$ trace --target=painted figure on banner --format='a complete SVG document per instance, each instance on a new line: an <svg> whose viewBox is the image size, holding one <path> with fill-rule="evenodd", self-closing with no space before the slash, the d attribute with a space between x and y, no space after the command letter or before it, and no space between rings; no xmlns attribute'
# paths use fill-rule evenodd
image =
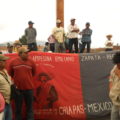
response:
<svg viewBox="0 0 120 120"><path fill-rule="evenodd" d="M38 80L40 84L37 88L36 90L35 97L35 102L38 103L39 108L42 109L48 109L53 108L54 102L56 102L58 99L58 95L56 89L54 85L54 78L52 74L44 72L42 72L38 74Z"/></svg>

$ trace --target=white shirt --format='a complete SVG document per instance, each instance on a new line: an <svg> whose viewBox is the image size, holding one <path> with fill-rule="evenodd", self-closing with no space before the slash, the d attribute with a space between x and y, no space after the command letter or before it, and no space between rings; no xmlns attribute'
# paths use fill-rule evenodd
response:
<svg viewBox="0 0 120 120"><path fill-rule="evenodd" d="M113 42L110 40L106 40L105 45L106 48L113 48Z"/></svg>
<svg viewBox="0 0 120 120"><path fill-rule="evenodd" d="M52 34L59 43L63 43L64 41L64 33L65 35L64 28L62 27L55 27L52 32Z"/></svg>
<svg viewBox="0 0 120 120"><path fill-rule="evenodd" d="M78 38L78 34L80 33L75 32L71 32L74 30L79 29L77 25L75 24L76 25L71 25L71 23L68 27L68 36L66 37L71 38Z"/></svg>

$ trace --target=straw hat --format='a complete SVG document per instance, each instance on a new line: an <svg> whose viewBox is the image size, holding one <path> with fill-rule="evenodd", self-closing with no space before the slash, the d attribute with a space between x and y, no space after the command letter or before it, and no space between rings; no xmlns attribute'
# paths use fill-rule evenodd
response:
<svg viewBox="0 0 120 120"><path fill-rule="evenodd" d="M110 34L105 36L108 38L109 36L111 39L112 35Z"/></svg>

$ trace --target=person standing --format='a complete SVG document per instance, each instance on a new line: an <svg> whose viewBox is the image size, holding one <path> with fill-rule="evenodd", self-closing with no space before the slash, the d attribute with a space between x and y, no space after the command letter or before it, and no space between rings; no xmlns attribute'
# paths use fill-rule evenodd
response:
<svg viewBox="0 0 120 120"><path fill-rule="evenodd" d="M5 106L3 119L1 120L12 120L12 111L10 103L11 89L11 85L12 83L11 78L8 74L7 70L5 69L6 61L7 59L8 61L9 57L7 57L1 54L0 57L0 92L2 95L5 101ZM1 100L0 102L2 102Z"/></svg>
<svg viewBox="0 0 120 120"><path fill-rule="evenodd" d="M105 47L106 47L105 51L112 51L113 49L113 43L111 39L112 37L112 35L107 35L106 37L107 39L105 43Z"/></svg>
<svg viewBox="0 0 120 120"><path fill-rule="evenodd" d="M62 21L61 23L61 20L57 19L56 23L56 27L53 29L52 34L55 39L55 52L60 53L64 53L65 51L64 39L64 35L65 35L64 29L61 25Z"/></svg>
<svg viewBox="0 0 120 120"><path fill-rule="evenodd" d="M80 32L80 35L82 35L81 41L82 43L82 45L80 49L80 53L83 53L85 49L85 48L87 44L87 53L90 53L91 45L91 40L92 30L90 28L90 24L88 21L86 24L86 28L81 31L83 32Z"/></svg>
<svg viewBox="0 0 120 120"><path fill-rule="evenodd" d="M29 27L25 29L25 35L27 40L28 48L30 51L37 51L37 45L36 40L37 32L35 28L33 26L34 23L31 21L28 22Z"/></svg>
<svg viewBox="0 0 120 120"><path fill-rule="evenodd" d="M9 45L8 47L7 45L7 53L13 53L13 45Z"/></svg>
<svg viewBox="0 0 120 120"><path fill-rule="evenodd" d="M111 112L111 120L120 120L120 113L119 115L120 111L120 52L117 52L113 57L113 63L115 64L112 70L111 70L109 82L110 92L109 91L110 100L111 98L113 104Z"/></svg>
<svg viewBox="0 0 120 120"><path fill-rule="evenodd" d="M55 39L53 35L51 35L48 37L48 41L50 46L50 51L55 52Z"/></svg>
<svg viewBox="0 0 120 120"><path fill-rule="evenodd" d="M17 53L19 48L22 47L22 43L18 40L16 40L13 45L13 52Z"/></svg>
<svg viewBox="0 0 120 120"><path fill-rule="evenodd" d="M69 21L72 23L68 26L68 36L67 36L69 40L69 53L72 53L73 51L73 46L74 44L75 52L76 53L78 53L78 39L79 29L77 25L75 24L75 20L77 19L73 18Z"/></svg>
<svg viewBox="0 0 120 120"><path fill-rule="evenodd" d="M36 71L36 67L34 61L29 58L28 49L27 49L23 47L22 47L18 49L18 54L19 56L11 61L9 65L9 73L13 79L14 80L14 84L15 84L20 94L17 94L15 98L15 111L16 109L15 116L15 120L22 120L22 114L21 116L22 108L23 100L25 101L26 107L26 111L27 115L26 116L26 120L34 120L33 109L33 93L34 85L33 76L35 75Z"/></svg>
<svg viewBox="0 0 120 120"><path fill-rule="evenodd" d="M43 49L43 52L47 52L50 51L49 44L49 42L45 42L45 45Z"/></svg>

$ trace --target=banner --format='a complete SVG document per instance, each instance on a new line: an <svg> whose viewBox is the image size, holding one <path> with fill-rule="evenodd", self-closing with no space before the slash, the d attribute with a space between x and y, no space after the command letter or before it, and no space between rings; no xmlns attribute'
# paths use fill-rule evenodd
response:
<svg viewBox="0 0 120 120"><path fill-rule="evenodd" d="M31 59L33 59L36 64L37 68L37 72L33 82L35 83L34 96L34 113L35 119L56 120L84 120L88 119L94 120L98 120L102 118L109 117L111 109L112 104L109 98L109 75L112 68L113 67L112 60L114 53L115 52L100 53L78 54L69 54L51 53L31 52L30 55ZM13 59L18 55L15 54L5 54ZM8 63L9 65L9 60Z"/></svg>
<svg viewBox="0 0 120 120"><path fill-rule="evenodd" d="M102 52L104 53L82 54L80 56L79 55L80 59L81 68L80 66L81 72L82 88L83 97L84 101L85 111L87 118L87 119L91 118L91 120L96 120L104 118L104 119L110 116L110 112L111 110L112 104L109 98L109 78L110 72L113 66L112 60L114 53L115 52ZM93 119L94 118L96 119Z"/></svg>

